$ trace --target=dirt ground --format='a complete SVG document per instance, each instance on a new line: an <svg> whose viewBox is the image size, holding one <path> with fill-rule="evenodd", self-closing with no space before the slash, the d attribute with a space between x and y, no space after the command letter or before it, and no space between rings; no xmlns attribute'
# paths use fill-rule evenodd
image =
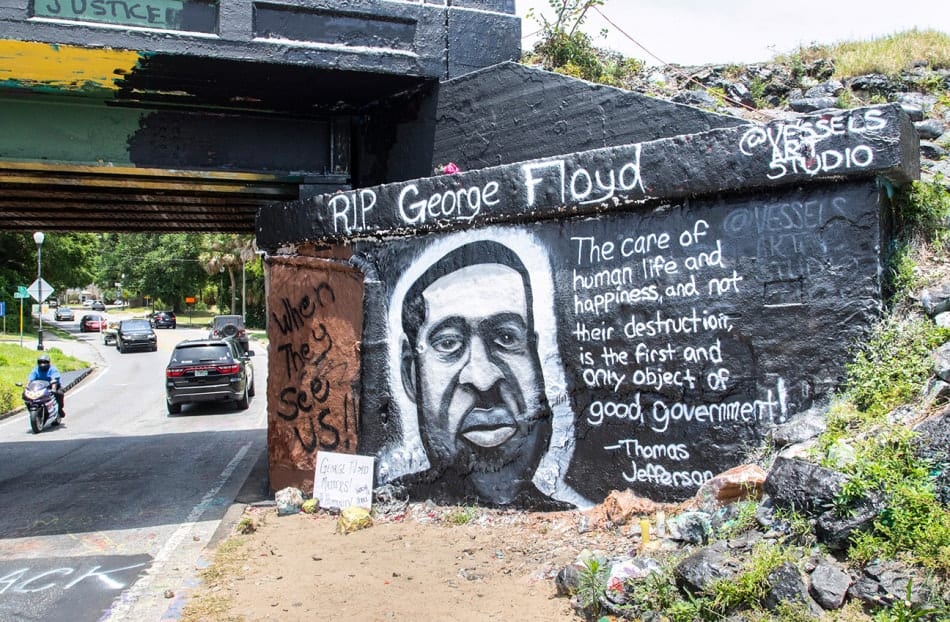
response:
<svg viewBox="0 0 950 622"><path fill-rule="evenodd" d="M236 535L219 546L215 562L191 597L182 620L304 621L314 619L380 621L396 620L459 621L522 620L579 620L567 596L557 596L554 578L559 569L576 559L583 549L612 555L624 553L637 544L618 531L586 530L585 517L581 512L536 513L416 504L375 519L373 526L344 535L336 532L338 517L324 512L278 516L275 508L246 508L242 523L253 522L257 529L249 535Z"/></svg>

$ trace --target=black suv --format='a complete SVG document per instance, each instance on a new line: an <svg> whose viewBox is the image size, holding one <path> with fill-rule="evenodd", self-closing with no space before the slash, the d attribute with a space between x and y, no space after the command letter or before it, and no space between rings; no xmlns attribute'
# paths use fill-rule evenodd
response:
<svg viewBox="0 0 950 622"><path fill-rule="evenodd" d="M153 351L157 351L157 338L155 333L147 320L143 319L127 319L119 322L115 334L116 347L120 353L124 353L130 350L137 349L141 349Z"/></svg>
<svg viewBox="0 0 950 622"><path fill-rule="evenodd" d="M156 328L167 328L176 329L177 323L176 315L171 311L160 311L152 314L149 320L152 325Z"/></svg>
<svg viewBox="0 0 950 622"><path fill-rule="evenodd" d="M175 347L165 371L166 381L166 399L167 409L170 414L179 414L186 403L234 400L239 409L248 409L249 399L255 394L254 371L250 358L254 356L254 352L243 350L234 339L199 339L182 341Z"/></svg>
<svg viewBox="0 0 950 622"><path fill-rule="evenodd" d="M248 351L249 347L249 338L246 331L243 319L241 315L218 315L213 318L209 335L209 339L232 338L236 340L244 351Z"/></svg>

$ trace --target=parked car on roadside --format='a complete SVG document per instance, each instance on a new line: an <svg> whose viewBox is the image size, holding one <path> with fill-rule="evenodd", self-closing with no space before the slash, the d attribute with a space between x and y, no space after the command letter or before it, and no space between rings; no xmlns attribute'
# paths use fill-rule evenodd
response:
<svg viewBox="0 0 950 622"><path fill-rule="evenodd" d="M68 307L58 307L54 314L54 319L57 321L75 321L75 316L74 311Z"/></svg>
<svg viewBox="0 0 950 622"><path fill-rule="evenodd" d="M128 319L120 321L117 329L115 338L118 351L122 353L135 349L140 349L152 351L157 351L157 337L149 322L144 319Z"/></svg>
<svg viewBox="0 0 950 622"><path fill-rule="evenodd" d="M159 311L154 313L149 317L149 321L154 328L168 328L175 329L177 326L177 319L175 313L171 311Z"/></svg>
<svg viewBox="0 0 950 622"><path fill-rule="evenodd" d="M249 338L246 331L243 319L241 315L218 315L213 318L211 324L211 328L209 332L209 339L233 338L238 342L243 351L248 351L249 347Z"/></svg>
<svg viewBox="0 0 950 622"><path fill-rule="evenodd" d="M253 366L250 359L254 356L254 352L245 350L233 339L198 339L182 341L175 346L165 371L166 381L166 403L169 414L180 413L183 405L189 403L233 400L240 410L248 409L250 399L255 393Z"/></svg>
<svg viewBox="0 0 950 622"><path fill-rule="evenodd" d="M96 300L90 306L91 310L98 311L105 311L106 307L104 303L100 300Z"/></svg>
<svg viewBox="0 0 950 622"><path fill-rule="evenodd" d="M80 332L99 332L105 328L107 323L105 316L98 314L86 314L80 320Z"/></svg>

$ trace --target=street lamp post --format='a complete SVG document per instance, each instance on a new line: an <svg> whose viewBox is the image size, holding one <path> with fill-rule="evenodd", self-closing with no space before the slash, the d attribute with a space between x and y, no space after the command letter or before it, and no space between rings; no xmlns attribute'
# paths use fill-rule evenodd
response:
<svg viewBox="0 0 950 622"><path fill-rule="evenodd" d="M43 302L42 283L42 265L41 252L42 246L45 236L43 232L37 231L32 235L37 247L37 283L39 304L38 309L39 324L37 350L44 350L43 337L42 306Z"/></svg>

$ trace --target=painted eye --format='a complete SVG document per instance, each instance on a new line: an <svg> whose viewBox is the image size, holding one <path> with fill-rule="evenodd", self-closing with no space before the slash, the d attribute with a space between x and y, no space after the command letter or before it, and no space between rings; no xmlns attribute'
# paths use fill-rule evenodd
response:
<svg viewBox="0 0 950 622"><path fill-rule="evenodd" d="M455 354L463 348L464 342L461 335L453 332L449 333L443 333L433 336L430 340L430 344L434 350L441 354L450 355Z"/></svg>
<svg viewBox="0 0 950 622"><path fill-rule="evenodd" d="M493 339L494 344L500 348L507 350L514 350L519 349L524 346L524 333L516 327L510 326L502 326L497 329Z"/></svg>

